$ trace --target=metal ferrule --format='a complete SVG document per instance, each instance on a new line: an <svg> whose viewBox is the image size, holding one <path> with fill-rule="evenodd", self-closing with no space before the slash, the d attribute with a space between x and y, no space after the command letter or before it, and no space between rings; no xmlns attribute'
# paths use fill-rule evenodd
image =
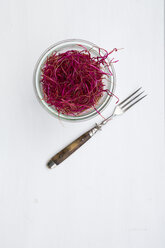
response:
<svg viewBox="0 0 165 248"><path fill-rule="evenodd" d="M89 133L89 134L91 137L99 130L101 130L101 126L97 124L95 124L94 128L91 129Z"/></svg>

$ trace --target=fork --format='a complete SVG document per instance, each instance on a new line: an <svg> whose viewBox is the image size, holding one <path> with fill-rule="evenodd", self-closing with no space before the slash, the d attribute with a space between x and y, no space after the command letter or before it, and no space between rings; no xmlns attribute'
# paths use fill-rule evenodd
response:
<svg viewBox="0 0 165 248"><path fill-rule="evenodd" d="M48 163L47 164L48 168L53 168L57 166L67 158L80 147L85 143L99 130L106 124L115 117L123 114L124 113L133 106L147 96L147 95L142 94L145 92L140 90L143 88L141 87L140 87L115 107L114 110L110 116L102 121L100 124L95 124L95 126L93 128L86 132L63 149L50 159Z"/></svg>

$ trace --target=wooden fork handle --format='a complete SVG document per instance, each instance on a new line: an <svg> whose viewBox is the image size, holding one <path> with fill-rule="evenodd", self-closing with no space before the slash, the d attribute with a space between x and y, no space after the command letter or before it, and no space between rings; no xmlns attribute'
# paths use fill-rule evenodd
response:
<svg viewBox="0 0 165 248"><path fill-rule="evenodd" d="M49 168L53 168L61 163L67 158L74 152L89 140L92 136L91 134L93 129L90 130L86 132L78 138L63 149L50 159L50 160L47 165Z"/></svg>

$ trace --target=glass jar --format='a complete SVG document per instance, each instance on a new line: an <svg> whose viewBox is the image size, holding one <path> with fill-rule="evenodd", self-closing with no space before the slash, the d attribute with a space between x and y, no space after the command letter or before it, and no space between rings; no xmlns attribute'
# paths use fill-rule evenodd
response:
<svg viewBox="0 0 165 248"><path fill-rule="evenodd" d="M46 103L43 99L43 92L41 83L40 83L42 75L42 68L46 61L47 57L48 57L54 52L61 53L65 52L69 50L76 50L80 51L85 49L83 48L90 49L90 53L92 57L102 56L106 55L105 54L105 52L102 48L99 52L99 47L91 42L79 39L67 39L69 40L64 40L57 43L48 48L41 56L38 61L35 67L33 81L34 79L34 86L37 98L41 104L48 112L54 116L62 119L76 122L77 121L83 120L87 120L98 115L97 111L95 109L91 108L75 116L67 115L63 114L59 114L55 108ZM112 76L106 76L106 79L103 79L103 81L105 89L107 89L112 93L114 93L116 81L116 77L114 67L112 63L110 65L110 69L112 73ZM106 106L107 106L110 101L112 97L105 92L104 92L102 97L99 100L96 106L95 106L97 110L101 113ZM109 72L107 67L103 65L102 70L107 73ZM105 61L110 64L110 61L108 57Z"/></svg>

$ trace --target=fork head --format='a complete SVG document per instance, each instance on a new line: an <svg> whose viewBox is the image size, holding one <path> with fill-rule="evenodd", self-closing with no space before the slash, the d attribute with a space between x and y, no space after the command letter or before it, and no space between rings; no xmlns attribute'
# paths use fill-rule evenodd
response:
<svg viewBox="0 0 165 248"><path fill-rule="evenodd" d="M114 111L113 116L118 115L120 115L127 111L129 109L145 97L148 96L143 94L145 92L140 90L142 89L141 87L138 89L130 95L120 103L117 105Z"/></svg>

